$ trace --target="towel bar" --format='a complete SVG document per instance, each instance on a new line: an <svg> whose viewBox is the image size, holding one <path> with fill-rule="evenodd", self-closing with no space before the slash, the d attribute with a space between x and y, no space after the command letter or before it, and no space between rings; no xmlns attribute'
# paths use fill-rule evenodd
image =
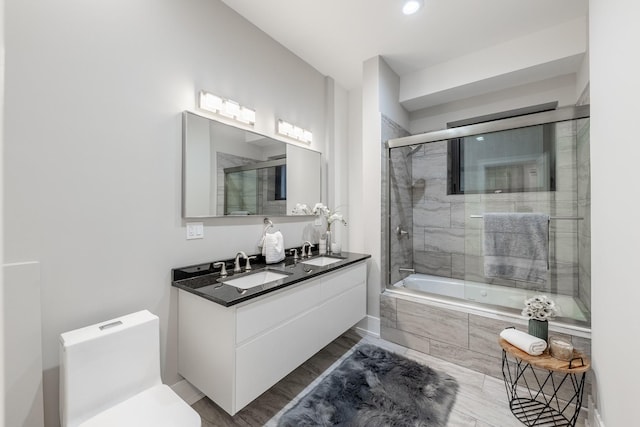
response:
<svg viewBox="0 0 640 427"><path fill-rule="evenodd" d="M585 218L581 217L552 217L554 216L550 217L550 220L582 220ZM470 218L483 218L483 215L470 215Z"/></svg>

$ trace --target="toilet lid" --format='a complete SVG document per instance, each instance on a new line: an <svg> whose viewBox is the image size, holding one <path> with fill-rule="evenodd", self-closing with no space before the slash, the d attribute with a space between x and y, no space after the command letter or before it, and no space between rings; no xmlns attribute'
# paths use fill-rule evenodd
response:
<svg viewBox="0 0 640 427"><path fill-rule="evenodd" d="M166 385L162 384L146 390L81 423L80 427L173 427L201 427L201 419L197 412L185 402Z"/></svg>

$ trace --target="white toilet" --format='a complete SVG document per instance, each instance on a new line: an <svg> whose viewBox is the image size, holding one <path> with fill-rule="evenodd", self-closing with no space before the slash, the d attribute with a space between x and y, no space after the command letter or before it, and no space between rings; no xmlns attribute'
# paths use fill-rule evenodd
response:
<svg viewBox="0 0 640 427"><path fill-rule="evenodd" d="M166 385L162 384L160 376L159 331L159 318L145 310L100 323L60 334L60 415L62 427L125 427L129 426L180 427L200 427L201 421L199 415Z"/></svg>

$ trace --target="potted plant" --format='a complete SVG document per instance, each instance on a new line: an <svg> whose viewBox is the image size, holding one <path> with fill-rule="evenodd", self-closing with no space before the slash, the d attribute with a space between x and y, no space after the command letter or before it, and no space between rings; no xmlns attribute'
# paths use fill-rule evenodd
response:
<svg viewBox="0 0 640 427"><path fill-rule="evenodd" d="M525 306L521 314L529 319L528 328L528 332L529 334L547 341L548 337L548 320L559 314L559 308L555 303L555 302L546 296L541 294L525 300Z"/></svg>

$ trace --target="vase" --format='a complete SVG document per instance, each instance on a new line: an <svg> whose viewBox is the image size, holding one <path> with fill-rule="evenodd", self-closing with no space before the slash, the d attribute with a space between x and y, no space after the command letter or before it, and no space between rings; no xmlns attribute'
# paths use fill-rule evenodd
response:
<svg viewBox="0 0 640 427"><path fill-rule="evenodd" d="M326 249L329 254L332 252L331 247L332 240L331 231L329 227L326 232Z"/></svg>
<svg viewBox="0 0 640 427"><path fill-rule="evenodd" d="M531 335L541 339L546 342L548 339L548 321L543 321L535 319L530 319L528 325L528 333Z"/></svg>

